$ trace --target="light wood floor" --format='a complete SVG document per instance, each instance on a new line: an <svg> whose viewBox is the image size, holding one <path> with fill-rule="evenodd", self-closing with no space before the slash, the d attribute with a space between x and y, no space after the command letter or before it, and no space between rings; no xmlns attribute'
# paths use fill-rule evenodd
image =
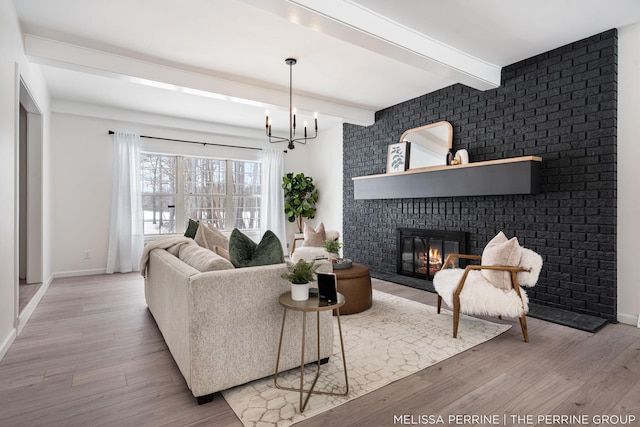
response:
<svg viewBox="0 0 640 427"><path fill-rule="evenodd" d="M23 331L0 364L0 426L185 426L189 425L241 427L240 422L221 396L217 395L212 403L198 406L185 385L144 302L142 278L137 274L82 277L54 281ZM427 415L443 416L446 423L448 415L533 415L635 415L635 425L640 425L640 329L626 325L609 325L595 335L534 319L528 319L531 343L523 343L517 320L507 333L477 347L304 422L298 426L384 426L425 424ZM436 295L406 287L374 280L375 289L434 305ZM400 422L396 416L409 415ZM461 421L456 425L475 425Z"/></svg>
<svg viewBox="0 0 640 427"><path fill-rule="evenodd" d="M19 312L21 312L27 305L37 292L42 284L43 283L27 284L25 280L20 280L19 285Z"/></svg>

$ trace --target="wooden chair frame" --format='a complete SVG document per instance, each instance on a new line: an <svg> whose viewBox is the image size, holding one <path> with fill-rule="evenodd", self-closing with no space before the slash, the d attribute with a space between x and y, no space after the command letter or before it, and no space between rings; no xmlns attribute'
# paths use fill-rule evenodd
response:
<svg viewBox="0 0 640 427"><path fill-rule="evenodd" d="M480 270L484 269L510 272L511 285L522 301L522 297L520 287L517 277L517 272L527 272L531 270L520 267L501 266L467 265L455 291L453 295L453 337L457 339L457 335L460 313L460 294L466 282L466 278L471 270ZM446 259L442 269L445 269L450 267L455 268L455 259L460 259L477 260L481 261L482 257L479 255L455 254L449 254ZM528 331L526 321L526 313L523 313L519 318L525 343L529 342ZM442 298L438 293L437 308L437 314L441 311Z"/></svg>
<svg viewBox="0 0 640 427"><path fill-rule="evenodd" d="M295 237L292 244L292 248L290 254L291 256L295 251L296 247L296 243L299 241L304 241L304 238L302 237Z"/></svg>

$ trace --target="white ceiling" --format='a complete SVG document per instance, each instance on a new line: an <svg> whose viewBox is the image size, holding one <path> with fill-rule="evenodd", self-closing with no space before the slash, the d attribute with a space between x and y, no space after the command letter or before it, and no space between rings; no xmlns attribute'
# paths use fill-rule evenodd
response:
<svg viewBox="0 0 640 427"><path fill-rule="evenodd" d="M123 0L14 0L25 39L25 52L31 61L41 64L56 108L60 111L76 106L94 105L252 128L263 125L265 109L269 109L276 128L282 128L287 122L289 70L283 59L290 57L299 59L293 69L294 104L303 118L317 110L321 128L344 122L372 124L375 111L459 82L484 90L498 86L501 67L606 30L640 22L640 0L475 0Z"/></svg>

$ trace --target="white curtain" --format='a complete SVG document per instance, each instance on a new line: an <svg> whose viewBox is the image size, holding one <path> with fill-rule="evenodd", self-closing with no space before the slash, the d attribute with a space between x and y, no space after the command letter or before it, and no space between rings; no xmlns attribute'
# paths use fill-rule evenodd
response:
<svg viewBox="0 0 640 427"><path fill-rule="evenodd" d="M106 272L110 274L116 272L126 273L140 270L140 260L144 244L140 179L140 136L132 133L116 132L114 138L114 158L113 181L111 203L111 216L109 245Z"/></svg>
<svg viewBox="0 0 640 427"><path fill-rule="evenodd" d="M286 241L286 236L284 208L284 191L282 188L282 178L284 174L284 152L280 149L266 148L262 150L262 190L261 199L262 201L261 222L262 234L267 230L271 230L280 240L283 247L283 253L285 253Z"/></svg>

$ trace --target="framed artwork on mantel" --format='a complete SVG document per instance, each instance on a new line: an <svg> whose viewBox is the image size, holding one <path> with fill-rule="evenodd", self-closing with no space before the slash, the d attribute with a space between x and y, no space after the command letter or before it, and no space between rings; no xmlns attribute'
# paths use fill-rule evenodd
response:
<svg viewBox="0 0 640 427"><path fill-rule="evenodd" d="M386 173L390 173L403 172L408 169L409 165L410 153L410 142L406 141L398 143L388 145L388 149L387 166Z"/></svg>

